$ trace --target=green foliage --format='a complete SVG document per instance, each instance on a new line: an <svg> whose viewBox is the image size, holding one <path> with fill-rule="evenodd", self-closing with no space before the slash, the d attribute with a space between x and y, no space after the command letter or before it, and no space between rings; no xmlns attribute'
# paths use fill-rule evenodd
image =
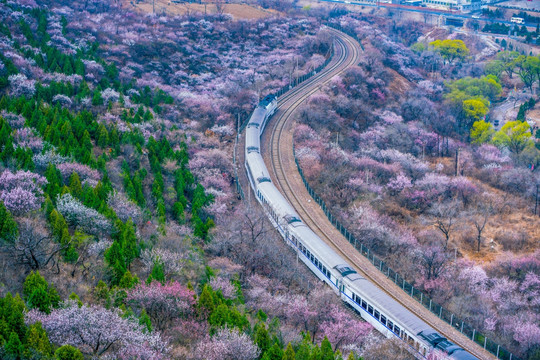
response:
<svg viewBox="0 0 540 360"><path fill-rule="evenodd" d="M330 342L326 336L325 336L322 342L320 347L321 351L321 360L334 360L334 353L332 349L332 346Z"/></svg>
<svg viewBox="0 0 540 360"><path fill-rule="evenodd" d="M10 242L14 240L18 233L18 226L9 210L5 207L2 201L0 201L0 238L1 240Z"/></svg>
<svg viewBox="0 0 540 360"><path fill-rule="evenodd" d="M80 350L70 345L64 345L62 346L56 350L54 355L56 360L84 360L84 357Z"/></svg>
<svg viewBox="0 0 540 360"><path fill-rule="evenodd" d="M24 312L26 311L26 307L23 301L18 294L14 297L9 293L4 297L0 299L0 339L6 340L10 338L11 333L16 333L19 339L25 339L27 329L24 320Z"/></svg>
<svg viewBox="0 0 540 360"><path fill-rule="evenodd" d="M78 295L74 292L73 292L69 295L68 299L71 300L76 301L79 307L82 307L83 304Z"/></svg>
<svg viewBox="0 0 540 360"><path fill-rule="evenodd" d="M147 313L145 309L143 308L139 317L139 324L143 326L148 333L152 332L152 326L150 317Z"/></svg>
<svg viewBox="0 0 540 360"><path fill-rule="evenodd" d="M19 337L16 332L11 332L8 341L5 346L4 349L6 354L10 357L15 359L19 359L22 358L24 348L21 342Z"/></svg>
<svg viewBox="0 0 540 360"><path fill-rule="evenodd" d="M34 272L32 271L27 277L23 285L23 293L26 299L29 308L34 308L46 313L50 313L51 309L58 306L61 300L53 284L49 284L38 271Z"/></svg>
<svg viewBox="0 0 540 360"><path fill-rule="evenodd" d="M151 273L148 278L147 283L151 283L154 279L155 280L163 284L165 283L164 264L160 261L155 261L153 265Z"/></svg>
<svg viewBox="0 0 540 360"><path fill-rule="evenodd" d="M474 122L483 118L489 110L489 103L497 98L502 93L502 88L497 79L493 74L479 78L474 78L468 77L447 83L447 87L450 91L445 96L445 100L453 109L462 127L468 130L472 126Z"/></svg>
<svg viewBox="0 0 540 360"><path fill-rule="evenodd" d="M262 359L265 360L281 360L283 357L283 351L280 345L276 342L263 354Z"/></svg>
<svg viewBox="0 0 540 360"><path fill-rule="evenodd" d="M517 154L521 153L526 147L532 145L532 135L530 131L530 127L527 122L515 121L510 121L503 126L500 131L496 132L493 138L493 144L500 146L504 146L514 153Z"/></svg>
<svg viewBox="0 0 540 360"><path fill-rule="evenodd" d="M481 144L485 143L490 142L494 132L493 128L491 124L482 120L475 121L471 129L471 138L473 143L477 144Z"/></svg>
<svg viewBox="0 0 540 360"><path fill-rule="evenodd" d="M27 350L25 352L26 357L30 358L34 355L45 357L52 355L53 348L44 329L42 328L41 323L38 322L29 326L26 339L27 346Z"/></svg>
<svg viewBox="0 0 540 360"><path fill-rule="evenodd" d="M293 348L290 342L289 342L284 353L283 354L282 360L295 360L295 353Z"/></svg>
<svg viewBox="0 0 540 360"><path fill-rule="evenodd" d="M463 61L469 55L469 50L465 44L462 40L452 40L447 39L443 40L436 40L428 44L435 50L438 51L445 60L451 63L455 60Z"/></svg>
<svg viewBox="0 0 540 360"><path fill-rule="evenodd" d="M119 282L118 287L124 289L130 289L132 288L139 283L139 279L137 276L133 276L129 270L127 271L126 271L122 277Z"/></svg>
<svg viewBox="0 0 540 360"><path fill-rule="evenodd" d="M116 231L115 238L112 245L105 253L105 259L109 267L112 271L112 284L118 284L124 276L129 268L132 261L139 256L140 249L137 237L135 233L135 226L130 218L125 224L119 220L115 223Z"/></svg>
<svg viewBox="0 0 540 360"><path fill-rule="evenodd" d="M536 100L535 99L531 97L529 100L521 105L520 106L516 120L518 120L522 121L526 120L526 113L529 109L533 109L536 104Z"/></svg>
<svg viewBox="0 0 540 360"><path fill-rule="evenodd" d="M258 323L255 327L254 341L261 351L261 355L262 354L266 353L271 346L272 344L272 340L264 323Z"/></svg>

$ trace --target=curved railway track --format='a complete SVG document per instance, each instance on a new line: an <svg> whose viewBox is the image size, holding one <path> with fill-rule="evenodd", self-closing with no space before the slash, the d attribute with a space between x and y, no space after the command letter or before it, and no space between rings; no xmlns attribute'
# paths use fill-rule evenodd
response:
<svg viewBox="0 0 540 360"><path fill-rule="evenodd" d="M328 28L335 36L335 53L334 58L326 68L320 73L296 87L279 98L278 111L271 120L272 131L264 133L265 140L270 140L270 148L265 150L264 154L265 162L270 161L271 176L274 183L298 213L303 221L329 245L353 266L357 272L374 283L391 297L446 337L480 359L495 359L495 357L467 337L439 318L409 296L395 284L388 279L355 249L328 220L321 208L313 201L304 186L296 167L292 145L292 115L300 105L334 77L358 63L360 58L360 48L358 43L350 37L336 30Z"/></svg>

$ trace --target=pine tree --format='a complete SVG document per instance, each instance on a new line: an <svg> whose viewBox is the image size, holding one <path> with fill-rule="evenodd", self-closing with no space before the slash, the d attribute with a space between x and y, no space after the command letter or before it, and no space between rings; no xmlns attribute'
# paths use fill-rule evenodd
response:
<svg viewBox="0 0 540 360"><path fill-rule="evenodd" d="M6 354L15 359L20 359L22 356L24 348L16 332L11 332L9 339L4 348Z"/></svg>
<svg viewBox="0 0 540 360"><path fill-rule="evenodd" d="M155 262L154 262L150 276L152 280L155 280L163 284L165 283L164 265L162 261L157 261Z"/></svg>
<svg viewBox="0 0 540 360"><path fill-rule="evenodd" d="M143 326L146 330L148 333L152 332L152 327L151 320L145 309L143 308L141 312L141 314L139 318L139 324Z"/></svg>
<svg viewBox="0 0 540 360"><path fill-rule="evenodd" d="M72 195L79 199L81 199L83 192L83 191L79 175L75 172L73 172L70 177L69 182L69 189Z"/></svg>
<svg viewBox="0 0 540 360"><path fill-rule="evenodd" d="M214 301L212 294L212 289L207 285L205 285L199 297L198 305L199 309L208 314L211 314L214 310L215 306Z"/></svg>
<svg viewBox="0 0 540 360"><path fill-rule="evenodd" d="M69 300L71 300L76 301L79 307L82 307L83 304L78 295L74 292L72 292L69 296Z"/></svg>
<svg viewBox="0 0 540 360"><path fill-rule="evenodd" d="M322 342L320 347L321 351L321 360L334 360L334 353L332 349L332 346L330 342L326 336L325 337Z"/></svg>
<svg viewBox="0 0 540 360"><path fill-rule="evenodd" d="M41 323L38 322L29 326L26 342L27 346L26 355L27 358L33 358L31 354L38 354L43 357L47 357L51 355L53 350L52 346L44 329L42 328Z"/></svg>
<svg viewBox="0 0 540 360"><path fill-rule="evenodd" d="M280 360L282 359L284 354L282 349L278 342L275 342L265 354L264 353L263 359L272 360Z"/></svg>
<svg viewBox="0 0 540 360"><path fill-rule="evenodd" d="M36 288L32 293L27 300L28 307L31 309L37 309L42 312L46 313L50 313L51 307L50 300L48 294L45 289L40 288Z"/></svg>
<svg viewBox="0 0 540 360"><path fill-rule="evenodd" d="M255 342L261 351L262 354L266 353L270 347L271 345L271 339L265 324L264 323L260 323L256 325L255 338Z"/></svg>
<svg viewBox="0 0 540 360"><path fill-rule="evenodd" d="M129 270L125 272L123 276L120 280L118 286L121 288L126 289L130 289L140 282L137 276L132 276L131 272Z"/></svg>
<svg viewBox="0 0 540 360"><path fill-rule="evenodd" d="M139 248L137 238L135 232L135 227L130 217L126 223L124 227L123 236L122 234L123 240L123 252L125 259L127 269L133 260L138 257L139 253Z"/></svg>
<svg viewBox="0 0 540 360"><path fill-rule="evenodd" d="M295 353L293 348L290 342L289 342L283 355L282 360L295 360Z"/></svg>
<svg viewBox="0 0 540 360"><path fill-rule="evenodd" d="M84 360L84 357L80 350L70 345L63 345L55 351L55 359L60 360Z"/></svg>
<svg viewBox="0 0 540 360"><path fill-rule="evenodd" d="M118 283L121 279L126 271L126 263L122 249L120 241L114 240L110 248L106 250L105 254L105 259L109 266L113 272L113 283Z"/></svg>
<svg viewBox="0 0 540 360"><path fill-rule="evenodd" d="M0 239L6 241L13 241L18 233L18 227L16 222L11 214L4 205L2 201L0 201Z"/></svg>
<svg viewBox="0 0 540 360"><path fill-rule="evenodd" d="M60 193L62 185L62 177L60 172L52 162L48 166L45 172L45 177L47 180L47 184L45 188L45 191L49 196L52 201L55 202L59 193Z"/></svg>
<svg viewBox="0 0 540 360"><path fill-rule="evenodd" d="M104 148L108 146L109 142L109 134L107 130L103 124L100 124L98 131L98 142L97 142L99 147Z"/></svg>
<svg viewBox="0 0 540 360"><path fill-rule="evenodd" d="M23 285L23 292L24 296L28 297L37 289L41 289L46 291L49 285L43 276L37 270L36 272L32 271L26 278Z"/></svg>

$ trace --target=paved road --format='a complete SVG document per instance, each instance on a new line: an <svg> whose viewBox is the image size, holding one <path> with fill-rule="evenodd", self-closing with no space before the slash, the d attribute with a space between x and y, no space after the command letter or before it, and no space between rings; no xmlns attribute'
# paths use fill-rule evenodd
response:
<svg viewBox="0 0 540 360"><path fill-rule="evenodd" d="M403 291L376 268L350 244L330 222L318 204L312 200L305 187L297 170L294 158L292 139L293 128L292 115L297 108L312 94L316 92L335 75L358 63L361 51L356 41L342 33L332 30L336 36L346 43L347 59L342 66L338 66L330 73L317 78L313 82L303 85L291 96L285 95L280 98L280 108L268 126L263 138L262 144L270 144L264 147L263 157L270 171L274 183L299 214L303 221L338 253L346 259L354 267L357 272L373 282L411 312L428 323L442 334L481 359L496 359L493 355L483 349L453 327L439 318Z"/></svg>

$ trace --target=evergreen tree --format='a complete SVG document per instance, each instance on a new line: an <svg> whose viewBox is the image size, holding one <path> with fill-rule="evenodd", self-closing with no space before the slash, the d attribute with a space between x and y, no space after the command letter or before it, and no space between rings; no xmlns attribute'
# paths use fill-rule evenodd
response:
<svg viewBox="0 0 540 360"><path fill-rule="evenodd" d="M290 342L289 342L283 355L282 360L295 360L295 353L293 348Z"/></svg>
<svg viewBox="0 0 540 360"><path fill-rule="evenodd" d="M151 273L149 276L149 282L155 280L163 284L165 283L164 265L163 262L162 262L158 260L154 262Z"/></svg>
<svg viewBox="0 0 540 360"><path fill-rule="evenodd" d="M28 331L26 342L27 346L26 355L27 358L31 358L36 355L43 357L52 356L52 346L44 329L42 328L41 323L37 322L37 323L30 325Z"/></svg>
<svg viewBox="0 0 540 360"><path fill-rule="evenodd" d="M19 337L16 332L11 332L9 339L4 348L6 354L12 358L15 359L21 359L23 352L24 349Z"/></svg>
<svg viewBox="0 0 540 360"><path fill-rule="evenodd" d="M320 347L321 353L321 360L334 360L334 353L332 349L332 346L330 342L326 336L325 337L322 342Z"/></svg>
<svg viewBox="0 0 540 360"><path fill-rule="evenodd" d="M47 184L45 188L45 191L53 202L56 202L57 196L60 192L63 184L62 181L62 177L60 172L52 162L48 166L45 172L45 177L47 180Z"/></svg>
<svg viewBox="0 0 540 360"><path fill-rule="evenodd" d="M108 146L109 142L109 134L107 130L103 124L100 124L98 131L98 139L97 143L99 147L104 148Z"/></svg>
<svg viewBox="0 0 540 360"><path fill-rule="evenodd" d="M261 355L267 352L271 345L271 339L265 324L264 323L260 323L256 325L255 336L255 342L261 351Z"/></svg>
<svg viewBox="0 0 540 360"><path fill-rule="evenodd" d="M278 342L275 342L270 348L263 356L262 359L267 360L280 360L282 359L284 354L282 349L281 346L279 346Z"/></svg>
<svg viewBox="0 0 540 360"><path fill-rule="evenodd" d="M75 172L73 172L70 177L69 182L69 189L72 195L79 199L81 199L83 191L79 175Z"/></svg>
<svg viewBox="0 0 540 360"><path fill-rule="evenodd" d="M199 297L198 306L201 311L210 314L214 311L215 305L214 300L212 294L212 289L207 285L205 285Z"/></svg>
<svg viewBox="0 0 540 360"><path fill-rule="evenodd" d="M69 300L71 300L76 301L79 307L82 307L83 304L78 295L74 292L72 292L69 296Z"/></svg>
<svg viewBox="0 0 540 360"><path fill-rule="evenodd" d="M112 270L113 274L113 284L118 283L123 276L127 269L125 264L126 263L122 248L120 241L115 240L109 249L107 249L104 255L105 259L109 266Z"/></svg>
<svg viewBox="0 0 540 360"><path fill-rule="evenodd" d="M55 351L55 359L60 360L84 360L84 357L80 350L70 345L63 345Z"/></svg>
<svg viewBox="0 0 540 360"><path fill-rule="evenodd" d="M149 334L152 330L151 320L145 309L143 308L139 317L139 324L143 326Z"/></svg>
<svg viewBox="0 0 540 360"><path fill-rule="evenodd" d="M6 241L13 241L18 233L18 227L16 222L11 214L4 205L2 201L0 201L0 239Z"/></svg>
<svg viewBox="0 0 540 360"><path fill-rule="evenodd" d="M139 248L137 238L135 232L135 226L130 218L126 223L124 227L123 236L122 234L123 240L123 252L125 259L127 269L133 260L138 257L139 253Z"/></svg>

